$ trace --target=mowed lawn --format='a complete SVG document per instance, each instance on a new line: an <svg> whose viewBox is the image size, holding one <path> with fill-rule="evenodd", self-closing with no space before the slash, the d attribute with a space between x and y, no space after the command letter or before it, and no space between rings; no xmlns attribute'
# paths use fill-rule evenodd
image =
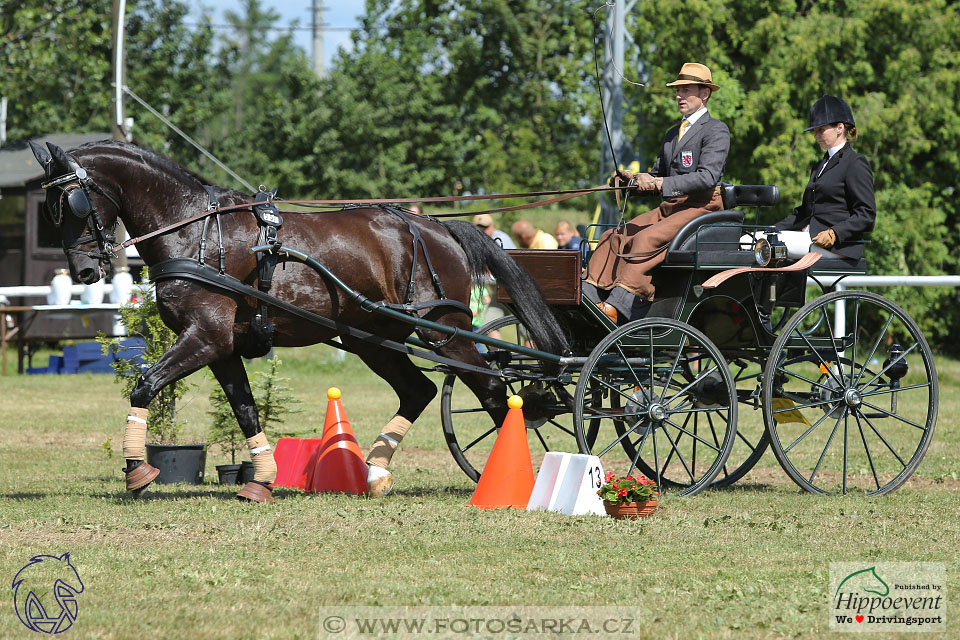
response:
<svg viewBox="0 0 960 640"><path fill-rule="evenodd" d="M957 417L960 413L960 363L940 359L940 417L934 441L916 475L899 491L881 498L823 498L799 492L768 453L755 470L732 489L667 500L655 516L636 522L512 510L487 511L466 507L474 486L453 462L441 435L438 399L413 428L394 459L396 493L382 500L276 490L274 505L246 505L233 499L237 488L216 486L214 465L227 462L218 450L207 456L208 485L155 487L138 501L123 492L121 441L127 406L111 376L0 376L0 581L7 585L33 555L69 553L85 586L76 623L63 638L317 638L319 608L355 605L621 605L641 612L634 638L814 638L828 634L829 562L922 561L946 563L948 616L956 610L960 539ZM303 412L289 418L291 428L306 430L322 426L328 386L340 386L346 411L364 451L397 407L391 389L351 358L338 363L325 348L278 352ZM182 442L204 441L211 381L203 371L193 376L182 410ZM0 639L36 637L16 619L11 590L0 603ZM948 618L951 637L960 635L956 617ZM104 451L109 436L114 456Z"/></svg>

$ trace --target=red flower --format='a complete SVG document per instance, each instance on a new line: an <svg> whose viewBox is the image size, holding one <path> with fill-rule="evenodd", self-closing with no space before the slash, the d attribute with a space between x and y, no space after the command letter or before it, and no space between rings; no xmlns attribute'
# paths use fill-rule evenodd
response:
<svg viewBox="0 0 960 640"><path fill-rule="evenodd" d="M613 478L615 477L615 475L612 471L608 471L605 475L605 481L608 482Z"/></svg>
<svg viewBox="0 0 960 640"><path fill-rule="evenodd" d="M627 491L626 489L622 489L617 492L617 497L624 497L627 495Z"/></svg>

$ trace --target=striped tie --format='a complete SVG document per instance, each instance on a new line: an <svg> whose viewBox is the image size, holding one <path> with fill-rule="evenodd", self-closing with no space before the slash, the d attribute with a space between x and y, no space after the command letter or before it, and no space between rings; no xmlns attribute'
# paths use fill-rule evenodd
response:
<svg viewBox="0 0 960 640"><path fill-rule="evenodd" d="M685 119L681 121L678 137L678 141L681 140L684 135L689 128L691 124L689 120Z"/></svg>

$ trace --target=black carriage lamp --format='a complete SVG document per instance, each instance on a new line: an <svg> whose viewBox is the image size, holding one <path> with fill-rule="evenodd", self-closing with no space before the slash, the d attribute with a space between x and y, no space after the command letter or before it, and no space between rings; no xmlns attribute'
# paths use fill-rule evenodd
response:
<svg viewBox="0 0 960 640"><path fill-rule="evenodd" d="M762 237L757 240L754 246L755 262L762 267L771 266L775 267L787 259L787 249L786 244L780 239L775 227L769 227L766 231L766 238Z"/></svg>
<svg viewBox="0 0 960 640"><path fill-rule="evenodd" d="M900 388L900 381L908 372L908 364L904 356L904 350L900 344L895 343L888 348L888 357L883 363L883 368L891 383L891 387L894 391L891 394L891 411L896 412L897 408L897 395L896 390Z"/></svg>

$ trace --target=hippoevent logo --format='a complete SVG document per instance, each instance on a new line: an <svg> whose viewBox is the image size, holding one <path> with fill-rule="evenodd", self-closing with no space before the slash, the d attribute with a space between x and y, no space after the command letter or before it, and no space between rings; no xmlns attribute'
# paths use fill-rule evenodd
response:
<svg viewBox="0 0 960 640"><path fill-rule="evenodd" d="M922 631L942 632L946 630L945 581L945 569L942 563L903 562L899 563L830 563L831 591L830 610L830 629L834 631L872 631L889 632Z"/></svg>
<svg viewBox="0 0 960 640"><path fill-rule="evenodd" d="M27 564L20 569L14 578L11 587L14 593L14 606L18 617L22 624L33 631L46 634L59 634L69 629L77 618L78 610L77 595L83 592L84 586L75 567L71 564L69 552L60 556L38 555L31 558Z"/></svg>

